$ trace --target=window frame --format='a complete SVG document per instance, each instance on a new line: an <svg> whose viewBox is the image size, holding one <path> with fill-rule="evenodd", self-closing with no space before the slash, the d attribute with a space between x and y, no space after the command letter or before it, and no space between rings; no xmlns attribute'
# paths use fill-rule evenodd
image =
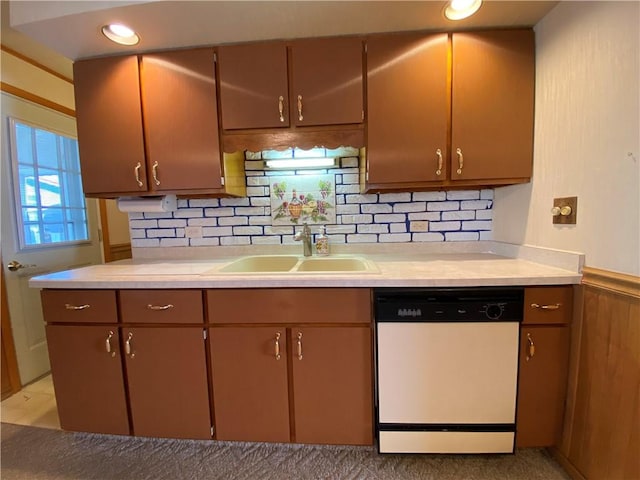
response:
<svg viewBox="0 0 640 480"><path fill-rule="evenodd" d="M22 217L22 207L29 208L29 206L23 206L20 185L20 165L18 161L16 123L77 141L77 137L64 132L13 116L8 116L9 144L9 157L12 189L12 205L15 230L14 234L17 239L16 247L18 252L31 252L55 248L74 247L82 245L90 245L94 242L91 237L91 227L86 196L82 192L85 226L87 235L86 239L41 243L30 245L26 243L24 230L25 224ZM40 200L34 208L43 209ZM43 226L42 218L39 214L38 225ZM70 207L62 206L53 208L67 209ZM60 174L64 171L59 169L55 170ZM83 180L80 173L80 182Z"/></svg>

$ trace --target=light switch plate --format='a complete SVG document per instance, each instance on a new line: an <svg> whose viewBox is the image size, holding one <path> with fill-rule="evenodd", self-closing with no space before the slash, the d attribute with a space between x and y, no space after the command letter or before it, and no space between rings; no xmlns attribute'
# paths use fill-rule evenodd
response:
<svg viewBox="0 0 640 480"><path fill-rule="evenodd" d="M571 213L568 215L559 215L553 216L553 224L560 224L565 225L576 224L577 220L577 197L564 197L562 198L555 198L553 201L553 206L561 208L567 206L571 207Z"/></svg>

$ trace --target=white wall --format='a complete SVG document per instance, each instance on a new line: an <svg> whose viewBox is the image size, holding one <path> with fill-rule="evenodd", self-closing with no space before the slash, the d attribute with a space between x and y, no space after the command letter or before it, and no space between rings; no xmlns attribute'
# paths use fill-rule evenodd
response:
<svg viewBox="0 0 640 480"><path fill-rule="evenodd" d="M495 189L494 220L494 240L586 253L587 266L636 275L640 274L640 41L640 1L628 2L561 2L536 27L536 111L534 146L534 174L530 184ZM550 212L554 197L578 196L577 226L553 226Z"/></svg>

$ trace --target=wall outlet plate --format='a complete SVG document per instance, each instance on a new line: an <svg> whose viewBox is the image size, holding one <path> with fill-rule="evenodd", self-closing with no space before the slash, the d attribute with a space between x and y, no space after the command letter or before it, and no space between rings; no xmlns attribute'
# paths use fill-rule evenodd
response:
<svg viewBox="0 0 640 480"><path fill-rule="evenodd" d="M553 207L557 207L561 208L567 206L571 207L571 213L568 215L559 215L553 216L553 224L560 224L565 225L576 224L577 220L577 197L565 197L561 198L555 198L553 201Z"/></svg>

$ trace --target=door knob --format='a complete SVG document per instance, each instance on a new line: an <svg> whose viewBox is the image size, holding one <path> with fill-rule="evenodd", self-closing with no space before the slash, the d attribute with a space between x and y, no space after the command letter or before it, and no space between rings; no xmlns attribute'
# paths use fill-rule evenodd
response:
<svg viewBox="0 0 640 480"><path fill-rule="evenodd" d="M17 270L30 267L34 267L37 265L24 265L14 259L7 264L7 268L12 272L19 271Z"/></svg>

